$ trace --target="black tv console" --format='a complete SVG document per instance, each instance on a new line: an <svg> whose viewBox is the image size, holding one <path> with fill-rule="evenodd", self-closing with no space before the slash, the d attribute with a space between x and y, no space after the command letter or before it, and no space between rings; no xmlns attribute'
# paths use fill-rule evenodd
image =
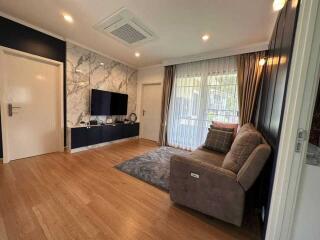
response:
<svg viewBox="0 0 320 240"><path fill-rule="evenodd" d="M90 126L73 127L68 129L69 139L69 143L68 144L71 151L74 149L86 147L90 146L109 142L122 139L134 137L139 136L139 123L127 123L129 124L121 123L117 123L113 124L109 124Z"/></svg>

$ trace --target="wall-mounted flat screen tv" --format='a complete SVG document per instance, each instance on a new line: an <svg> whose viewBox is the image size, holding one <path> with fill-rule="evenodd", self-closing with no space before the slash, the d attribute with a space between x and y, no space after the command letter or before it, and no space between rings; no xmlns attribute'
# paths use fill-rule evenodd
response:
<svg viewBox="0 0 320 240"><path fill-rule="evenodd" d="M100 116L121 115L126 115L127 113L128 99L128 95L126 94L117 93L113 92L105 91L94 89L92 89L91 96L91 115L96 116Z"/></svg>

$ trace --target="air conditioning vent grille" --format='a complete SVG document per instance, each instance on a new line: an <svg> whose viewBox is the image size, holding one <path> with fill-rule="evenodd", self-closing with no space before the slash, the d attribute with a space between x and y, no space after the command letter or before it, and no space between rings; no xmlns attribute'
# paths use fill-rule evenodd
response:
<svg viewBox="0 0 320 240"><path fill-rule="evenodd" d="M111 34L115 35L117 37L130 44L146 39L146 36L145 36L130 25L128 24L124 24L124 25L112 31Z"/></svg>
<svg viewBox="0 0 320 240"><path fill-rule="evenodd" d="M136 17L128 10L123 8L118 11L109 17L103 20L94 26L94 28L102 33L112 37L120 41L126 45L131 46L137 46L147 42L155 39L154 33L149 29Z"/></svg>

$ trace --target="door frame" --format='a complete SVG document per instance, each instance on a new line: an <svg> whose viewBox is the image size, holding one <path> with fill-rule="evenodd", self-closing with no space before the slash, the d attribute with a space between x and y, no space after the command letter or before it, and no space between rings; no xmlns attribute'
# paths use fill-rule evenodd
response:
<svg viewBox="0 0 320 240"><path fill-rule="evenodd" d="M148 85L156 85L160 86L160 87L162 91L162 82L153 82L149 81L151 82L145 82L141 84L141 94L140 109L139 113L140 117L140 122L141 130L139 136L139 138L145 139L143 137L143 105L144 90L144 87ZM161 100L162 98L163 92L161 92ZM160 123L161 121L161 111L160 113ZM159 143L159 140L156 142ZM147 140L149 140L148 138ZM151 139L150 141L152 141ZM161 104L162 106L162 103Z"/></svg>
<svg viewBox="0 0 320 240"><path fill-rule="evenodd" d="M301 176L307 149L308 141L316 95L318 90L320 67L320 0L301 0L297 28L289 77L286 99L283 122L281 133L275 176L267 229L265 239L280 240L287 240L291 239L292 229L295 216L297 199L298 195ZM295 152L295 148L297 133L298 129L303 129L308 132L300 152ZM307 105L303 103L308 98L312 104Z"/></svg>
<svg viewBox="0 0 320 240"><path fill-rule="evenodd" d="M3 154L3 163L9 163L10 161L8 155L8 132L7 130L8 122L6 101L6 88L7 90L5 75L6 75L4 65L5 54L9 54L31 59L34 60L39 61L57 66L59 70L59 83L58 90L59 88L58 99L58 104L60 109L59 114L59 120L60 118L59 125L59 151L64 152L64 115L63 104L64 106L63 100L64 92L63 79L64 63L42 57L13 49L0 46L0 96L1 124L2 132Z"/></svg>

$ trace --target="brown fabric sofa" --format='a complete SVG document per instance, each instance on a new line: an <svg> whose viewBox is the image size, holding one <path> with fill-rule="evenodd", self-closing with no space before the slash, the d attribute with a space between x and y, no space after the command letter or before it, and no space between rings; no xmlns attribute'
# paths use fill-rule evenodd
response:
<svg viewBox="0 0 320 240"><path fill-rule="evenodd" d="M262 169L271 152L270 147L260 133L256 130L252 124L246 124L239 130L230 150L226 155L206 149L202 147L185 156L174 155L171 159L170 166L170 194L171 200L179 204L186 206L235 225L241 226L243 217L246 191L252 186ZM232 152L241 150L241 145L246 137L251 140L250 134L259 134L259 144L250 152L245 160L237 163L237 167L232 167L233 170L228 169L232 158Z"/></svg>

